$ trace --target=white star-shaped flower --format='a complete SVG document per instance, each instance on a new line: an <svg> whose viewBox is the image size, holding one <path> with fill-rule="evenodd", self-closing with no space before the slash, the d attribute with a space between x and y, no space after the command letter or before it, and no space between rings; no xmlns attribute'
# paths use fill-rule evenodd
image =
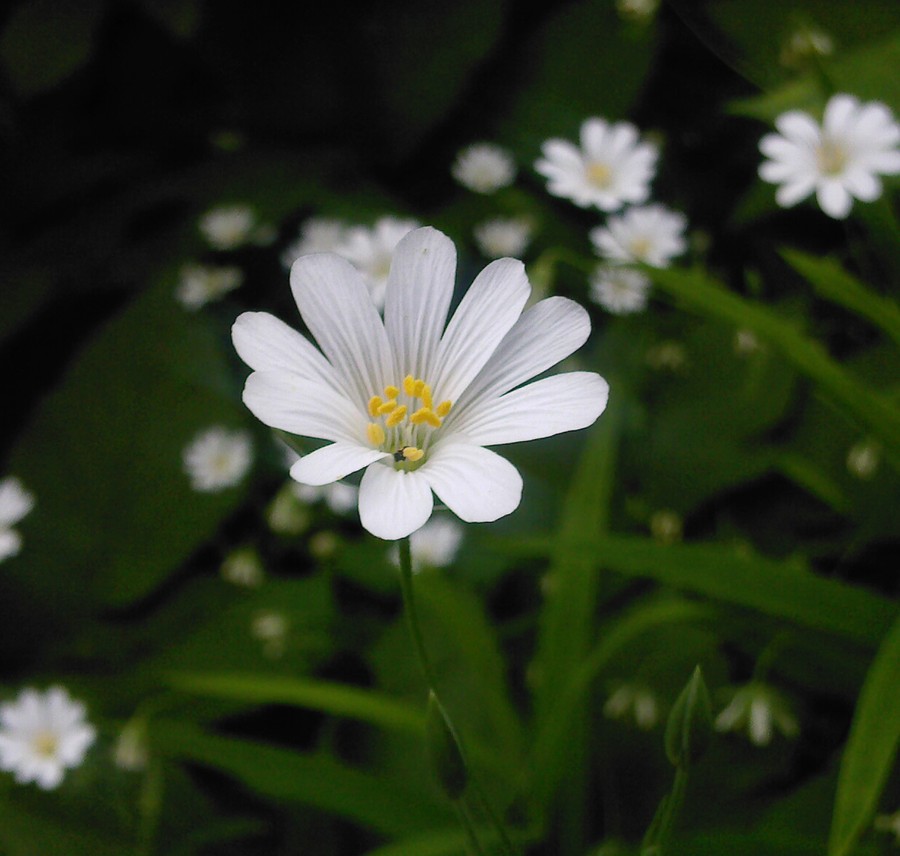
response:
<svg viewBox="0 0 900 856"><path fill-rule="evenodd" d="M509 185L515 180L516 168L512 155L505 149L493 143L477 143L467 147L459 152L451 170L453 177L462 185L468 189L478 193L489 194Z"/></svg>
<svg viewBox="0 0 900 856"><path fill-rule="evenodd" d="M494 261L477 277L447 324L454 287L456 254L452 241L434 229L422 228L403 238L393 255L382 320L365 283L352 265L332 254L316 254L299 258L291 270L291 287L302 317L322 350L268 313L243 313L234 324L233 337L238 354L253 370L244 388L244 403L265 424L294 434L328 441L327 445L302 457L291 469L291 477L304 484L325 485L364 468L358 497L362 526L378 537L394 541L419 529L432 515L434 495L466 522L489 522L513 512L521 500L522 480L516 468L486 446L530 440L589 426L605 408L609 386L597 373L573 372L521 385L566 357L586 341L590 328L587 312L562 296L544 300L522 313L531 291L521 262L509 259Z"/></svg>
<svg viewBox="0 0 900 856"><path fill-rule="evenodd" d="M764 181L780 185L776 192L776 200L781 207L791 207L814 192L822 210L832 218L843 219L849 214L855 198L865 202L873 201L881 195L882 185L878 175L900 174L900 127L887 107L879 102L862 103L852 95L836 94L827 102L821 128L807 112L789 111L776 118L775 125L780 133L765 135L760 142L760 151L769 159L759 166L759 175Z"/></svg>
<svg viewBox="0 0 900 856"><path fill-rule="evenodd" d="M385 292L393 254L400 240L419 225L416 221L396 218L392 216L385 216L378 219L373 227L355 226L347 229L343 240L334 248L334 252L351 262L362 274L369 287L374 303L379 310L384 306Z"/></svg>
<svg viewBox="0 0 900 856"><path fill-rule="evenodd" d="M251 439L245 431L230 431L220 426L216 426L201 432L183 451L183 468L190 478L192 489L202 492L217 492L238 484L246 474L252 462L253 453Z"/></svg>
<svg viewBox="0 0 900 856"><path fill-rule="evenodd" d="M196 264L188 264L181 269L179 286L176 291L176 298L186 309L196 310L211 302L216 301L243 283L243 272L238 268L229 266L225 267L214 267Z"/></svg>
<svg viewBox="0 0 900 856"><path fill-rule="evenodd" d="M609 312L618 315L632 314L643 311L647 305L651 283L650 279L641 271L619 265L601 264L596 267L589 280L590 298Z"/></svg>
<svg viewBox="0 0 900 856"><path fill-rule="evenodd" d="M599 118L589 118L582 123L580 134L580 147L567 140L553 138L542 145L543 156L535 164L536 171L548 179L548 191L553 195L570 199L578 206L586 208L592 206L605 211L615 211L627 203L641 203L649 197L649 184L654 177L658 151L654 145L640 141L638 129L628 122L609 123Z"/></svg>
<svg viewBox="0 0 900 856"><path fill-rule="evenodd" d="M85 721L85 705L71 699L64 688L52 687L43 693L31 688L24 689L14 701L0 705L0 768L13 773L18 783L34 782L43 789L54 789L61 783L65 769L79 766L96 736L94 728Z"/></svg>
<svg viewBox="0 0 900 856"><path fill-rule="evenodd" d="M19 479L9 476L0 481L0 561L16 555L20 552L22 543L20 534L12 527L27 515L32 509L35 503L34 496L24 488Z"/></svg>
<svg viewBox="0 0 900 856"><path fill-rule="evenodd" d="M686 248L684 233L688 222L682 214L671 211L661 204L652 204L647 206L631 207L621 214L609 217L605 225L591 230L589 237L597 254L611 262L639 262L658 268L667 268L672 259L684 252Z"/></svg>
<svg viewBox="0 0 900 856"><path fill-rule="evenodd" d="M305 221L296 240L287 246L280 257L285 268L289 269L295 260L301 256L316 252L331 252L337 249L345 238L346 226L343 222L335 219L314 217Z"/></svg>
<svg viewBox="0 0 900 856"><path fill-rule="evenodd" d="M506 257L519 258L523 255L531 239L532 229L530 222L523 218L496 218L484 222L476 226L474 230L474 236L480 250L488 258L497 259Z"/></svg>
<svg viewBox="0 0 900 856"><path fill-rule="evenodd" d="M613 719L622 719L631 714L634 718L635 722L641 729L648 730L653 728L659 720L660 713L658 700L654 692L645 686L638 684L622 684L611 694L604 705L603 711L606 716Z"/></svg>
<svg viewBox="0 0 900 856"><path fill-rule="evenodd" d="M795 737L799 731L799 726L787 703L772 687L756 682L745 685L737 690L728 706L717 717L714 724L717 731L740 731L746 729L751 742L758 746L765 746L771 742L776 727L786 737Z"/></svg>

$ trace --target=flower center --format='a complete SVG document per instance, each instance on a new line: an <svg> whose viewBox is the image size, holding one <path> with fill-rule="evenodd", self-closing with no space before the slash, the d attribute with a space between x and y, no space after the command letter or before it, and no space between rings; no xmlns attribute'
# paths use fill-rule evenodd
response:
<svg viewBox="0 0 900 856"><path fill-rule="evenodd" d="M56 753L58 745L58 740L57 735L52 732L44 730L37 733L32 740L32 748L35 753L44 758L52 758Z"/></svg>
<svg viewBox="0 0 900 856"><path fill-rule="evenodd" d="M452 401L446 400L434 405L431 388L423 379L407 375L400 387L392 385L385 387L383 396L373 395L368 402L368 413L372 420L366 427L366 436L372 446L393 454L395 469L415 470L424 457L434 431L439 428L452 407Z"/></svg>
<svg viewBox="0 0 900 856"><path fill-rule="evenodd" d="M586 171L588 181L596 187L600 189L606 189L611 185L612 171L607 164L599 162L593 162L587 166Z"/></svg>
<svg viewBox="0 0 900 856"><path fill-rule="evenodd" d="M825 175L830 176L836 176L840 174L845 170L847 163L847 153L843 146L836 142L827 139L823 140L817 152L817 160L820 171Z"/></svg>
<svg viewBox="0 0 900 856"><path fill-rule="evenodd" d="M648 255L652 247L650 239L644 236L633 239L630 247L632 256L638 259L642 259Z"/></svg>

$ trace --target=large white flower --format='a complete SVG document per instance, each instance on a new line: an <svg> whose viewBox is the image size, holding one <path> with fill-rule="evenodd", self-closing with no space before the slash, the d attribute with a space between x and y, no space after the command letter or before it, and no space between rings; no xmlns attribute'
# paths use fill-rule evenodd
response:
<svg viewBox="0 0 900 856"><path fill-rule="evenodd" d="M900 128L888 107L878 102L862 103L852 95L836 94L827 102L821 128L807 112L789 111L776 118L775 125L780 133L765 135L760 142L760 150L769 159L759 166L759 175L765 181L781 185L776 192L776 200L781 207L790 207L815 192L818 204L827 215L841 220L849 214L855 198L866 202L875 200L881 195L882 185L878 175L900 174Z"/></svg>
<svg viewBox="0 0 900 856"><path fill-rule="evenodd" d="M610 124L599 118L589 118L582 123L580 134L581 148L564 139L550 139L542 145L543 156L535 164L535 170L548 179L548 190L551 194L569 199L581 207L593 206L605 211L614 211L626 203L641 203L649 197L649 184L654 176L658 152L655 146L647 142L640 142L638 129L627 121Z"/></svg>
<svg viewBox="0 0 900 856"><path fill-rule="evenodd" d="M28 514L34 506L34 496L24 488L19 479L9 476L0 481L0 561L18 554L21 549L22 540L17 530L11 528Z"/></svg>
<svg viewBox="0 0 900 856"><path fill-rule="evenodd" d="M687 223L684 215L671 211L660 203L630 208L623 213L609 217L605 226L597 227L591 230L589 237L598 255L612 262L641 262L654 267L665 268L673 258L684 252L686 248L684 233Z"/></svg>
<svg viewBox="0 0 900 856"><path fill-rule="evenodd" d="M530 289L522 263L508 258L493 262L478 276L444 329L454 289L456 254L451 240L432 228L422 228L402 239L395 252L386 291L384 322L359 274L348 262L332 254L304 255L291 268L291 285L300 313L321 349L268 313L243 313L234 324L233 337L238 354L254 370L244 388L244 402L265 425L330 443L295 462L290 475L302 484L327 485L363 468L358 507L363 526L378 537L396 541L421 527L431 517L435 495L458 516L468 522L489 522L512 512L521 502L522 480L514 466L486 447L544 437L591 425L606 407L608 384L596 373L572 372L521 385L569 355L586 341L590 327L586 311L562 296L545 299L523 313Z"/></svg>
<svg viewBox="0 0 900 856"><path fill-rule="evenodd" d="M454 178L466 188L478 193L489 194L509 185L515 180L516 168L512 155L505 149L492 143L476 143L460 151L451 171Z"/></svg>
<svg viewBox="0 0 900 856"><path fill-rule="evenodd" d="M85 721L85 705L71 699L64 688L52 687L43 693L31 688L24 689L15 701L0 705L0 768L14 773L18 783L36 782L42 789L54 789L61 783L65 769L79 766L96 735L93 727Z"/></svg>
<svg viewBox="0 0 900 856"><path fill-rule="evenodd" d="M192 489L202 492L218 492L238 484L246 474L252 463L253 452L251 439L245 431L230 431L220 426L215 426L201 432L183 451L183 468L190 478Z"/></svg>

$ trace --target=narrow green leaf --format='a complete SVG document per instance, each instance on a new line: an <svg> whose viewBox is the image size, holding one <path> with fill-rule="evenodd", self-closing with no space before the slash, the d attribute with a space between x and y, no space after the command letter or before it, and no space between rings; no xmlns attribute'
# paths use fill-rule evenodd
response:
<svg viewBox="0 0 900 856"><path fill-rule="evenodd" d="M827 856L846 856L870 823L893 763L900 739L900 623L897 618L884 640L869 670L858 701L847 745L841 761L833 819Z"/></svg>
<svg viewBox="0 0 900 856"><path fill-rule="evenodd" d="M184 692L215 698L265 704L285 704L314 709L331 715L348 717L393 730L422 733L424 726L422 713L406 704L374 691L321 680L241 673L173 673L167 678L171 687Z"/></svg>
<svg viewBox="0 0 900 856"><path fill-rule="evenodd" d="M411 837L368 851L364 856L458 856L465 851L467 838L464 832L458 828L441 830Z"/></svg>

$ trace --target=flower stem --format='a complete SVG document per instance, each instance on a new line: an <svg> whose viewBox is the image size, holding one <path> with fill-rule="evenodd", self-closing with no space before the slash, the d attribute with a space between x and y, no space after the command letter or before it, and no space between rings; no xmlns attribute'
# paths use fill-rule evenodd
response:
<svg viewBox="0 0 900 856"><path fill-rule="evenodd" d="M399 540L400 577L401 588L407 625L415 647L420 666L429 689L437 696L435 675L424 644L415 603L412 581L412 567L410 541L408 537Z"/></svg>

